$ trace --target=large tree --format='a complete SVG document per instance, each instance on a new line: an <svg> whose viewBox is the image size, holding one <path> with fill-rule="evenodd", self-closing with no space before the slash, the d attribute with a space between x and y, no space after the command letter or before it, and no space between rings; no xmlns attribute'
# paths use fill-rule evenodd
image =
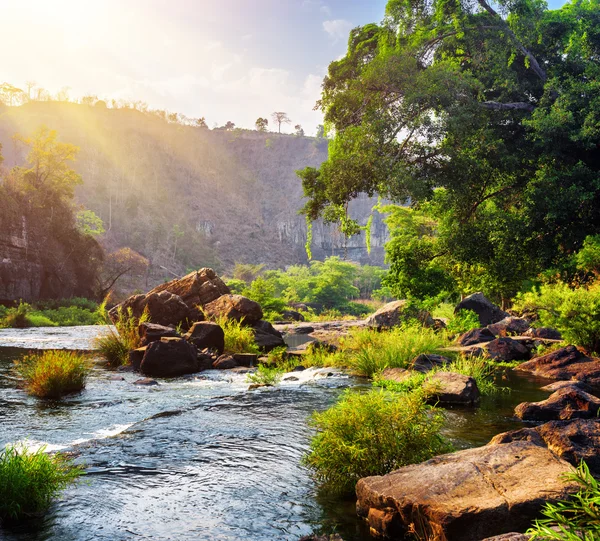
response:
<svg viewBox="0 0 600 541"><path fill-rule="evenodd" d="M346 57L330 64L319 105L334 139L330 144L329 157L319 170L308 168L300 172L308 201L303 211L313 220L326 213L329 207L343 208L360 193L375 194L419 208L425 203L436 220L436 248L430 258L446 258L447 269L472 269L475 275L485 274L489 288L500 297L513 293L522 279L558 262L581 246L586 236L600 231L600 0L576 0L553 12L540 0L503 0L492 5L485 0L389 0L384 21L351 30Z"/></svg>

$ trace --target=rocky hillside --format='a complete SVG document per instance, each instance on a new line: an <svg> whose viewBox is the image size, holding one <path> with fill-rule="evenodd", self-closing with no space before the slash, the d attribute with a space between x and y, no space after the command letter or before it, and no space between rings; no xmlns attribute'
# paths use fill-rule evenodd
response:
<svg viewBox="0 0 600 541"><path fill-rule="evenodd" d="M235 262L264 263L271 268L305 262L306 225L297 212L302 205L302 188L294 171L307 166L317 166L326 158L327 140L241 130L217 131L169 123L158 117L133 110L54 102L34 102L18 107L8 107L0 111L0 143L4 145L5 166L24 163L25 150L10 138L16 133L27 135L43 124L58 131L61 139L78 145L81 150L75 167L85 182L77 189L76 199L103 219L107 231L104 242L109 250L128 245L151 260L153 280L161 280L171 271L181 275L186 269L211 266L226 272ZM382 263L386 230L376 214L372 231L372 254L367 256L364 238L358 237L349 242L349 257L365 262ZM313 258L343 253L343 238L331 227L316 223L313 234ZM363 225L375 201L365 198L355 202L353 212Z"/></svg>

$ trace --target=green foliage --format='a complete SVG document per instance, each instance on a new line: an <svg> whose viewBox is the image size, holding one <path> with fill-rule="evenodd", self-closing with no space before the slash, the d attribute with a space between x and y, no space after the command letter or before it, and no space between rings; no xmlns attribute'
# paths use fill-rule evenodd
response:
<svg viewBox="0 0 600 541"><path fill-rule="evenodd" d="M226 280L226 284L229 288L231 290L232 294L242 294L244 290L247 286L247 284L244 280L236 279L228 279L230 280Z"/></svg>
<svg viewBox="0 0 600 541"><path fill-rule="evenodd" d="M257 277L250 285L242 291L243 295L261 304L266 320L281 319L281 313L287 304L283 299L275 297L275 284L262 277Z"/></svg>
<svg viewBox="0 0 600 541"><path fill-rule="evenodd" d="M564 283L542 285L539 289L518 295L513 308L518 311L533 311L538 313L540 326L548 326L557 328L565 340L585 348L592 352L600 352L600 281L586 287L572 288Z"/></svg>
<svg viewBox="0 0 600 541"><path fill-rule="evenodd" d="M489 360L484 357L476 357L458 356L454 361L438 371L453 372L462 374L474 378L482 395L493 395L505 392L510 392L510 389L505 387L499 387L495 382L496 371L498 367L498 363Z"/></svg>
<svg viewBox="0 0 600 541"><path fill-rule="evenodd" d="M463 309L452 316L447 325L446 330L453 334L461 334L473 329L479 328L480 326L479 316L473 310L465 310Z"/></svg>
<svg viewBox="0 0 600 541"><path fill-rule="evenodd" d="M90 325L95 325L102 322L102 318L98 311L97 304L86 299L65 299L58 301L42 301L35 307L21 301L17 307L5 309L0 312L0 327L11 327L16 328L39 327ZM73 300L73 306L68 305Z"/></svg>
<svg viewBox="0 0 600 541"><path fill-rule="evenodd" d="M61 350L47 350L38 354L30 354L14 362L15 370L24 381L24 386L28 393L41 398L59 398L64 395L80 391L85 387L85 382L89 372L89 366L85 357L79 353Z"/></svg>
<svg viewBox="0 0 600 541"><path fill-rule="evenodd" d="M536 540L545 541L593 541L600 538L600 486L598 482L591 474L587 465L583 461L575 473L567 475L565 481L577 482L580 486L580 491L568 500L555 503L547 503L542 511L543 519L536 520L533 527L526 532L532 541Z"/></svg>
<svg viewBox="0 0 600 541"><path fill-rule="evenodd" d="M77 213L76 218L77 227L82 233L94 236L103 234L105 231L104 224L101 218L92 211L88 209L84 210L81 210Z"/></svg>
<svg viewBox="0 0 600 541"><path fill-rule="evenodd" d="M62 454L57 453L52 455L45 453L43 448L36 451L30 451L24 446L9 445L0 451L0 521L5 522L23 520L43 512L58 495L81 475L81 468L72 464L72 459Z"/></svg>
<svg viewBox="0 0 600 541"><path fill-rule="evenodd" d="M274 386L280 381L284 371L281 367L273 366L259 365L254 373L249 373L247 376L247 381L254 384L265 386Z"/></svg>
<svg viewBox="0 0 600 541"><path fill-rule="evenodd" d="M582 248L576 253L574 257L577 268L585 272L593 274L597 276L600 275L600 235L593 236L589 236L584 240Z"/></svg>
<svg viewBox="0 0 600 541"><path fill-rule="evenodd" d="M23 328L32 327L33 323L29 315L31 311L31 306L28 304L20 301L18 306L7 310L5 315L0 324L1 327L18 328Z"/></svg>
<svg viewBox="0 0 600 541"><path fill-rule="evenodd" d="M259 349L255 342L252 328L244 325L240 322L233 319L228 319L223 317L216 320L216 323L222 327L225 335L225 347L224 352L232 354L235 353L258 353Z"/></svg>
<svg viewBox="0 0 600 541"><path fill-rule="evenodd" d="M439 434L443 421L443 415L426 405L421 393L415 392L402 395L381 390L371 390L365 393L347 391L335 406L321 413L313 413L312 424L317 431L311 442L310 451L304 459L305 464L313 470L316 478L325 488L343 493L351 493L360 478L372 475L382 475L406 465L420 462L450 450L450 446Z"/></svg>

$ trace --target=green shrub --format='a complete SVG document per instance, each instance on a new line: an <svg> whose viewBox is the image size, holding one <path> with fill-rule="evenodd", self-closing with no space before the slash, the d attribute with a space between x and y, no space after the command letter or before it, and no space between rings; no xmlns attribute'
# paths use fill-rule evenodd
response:
<svg viewBox="0 0 600 541"><path fill-rule="evenodd" d="M275 366L271 367L264 365L259 365L254 373L247 374L247 381L254 384L269 386L274 386L280 381L282 376L285 372L282 368Z"/></svg>
<svg viewBox="0 0 600 541"><path fill-rule="evenodd" d="M29 315L31 311L31 307L28 303L19 302L18 306L13 308L9 308L0 324L1 327L16 328L23 328L32 327L33 325Z"/></svg>
<svg viewBox="0 0 600 541"><path fill-rule="evenodd" d="M81 473L81 468L73 465L70 458L61 454L46 455L43 448L32 452L23 447L9 445L0 451L0 521L5 522L26 519L45 510L59 493L76 480Z"/></svg>
<svg viewBox="0 0 600 541"><path fill-rule="evenodd" d="M89 371L89 366L84 356L75 352L60 350L47 350L38 354L30 354L14 362L14 366L18 374L23 378L25 387L28 393L41 398L58 398L64 395L82 390L85 386L85 382Z"/></svg>
<svg viewBox="0 0 600 541"><path fill-rule="evenodd" d="M534 525L527 533L532 541L536 540L549 541L595 541L600 539L600 484L590 473L586 464L582 463L576 472L565 477L566 481L576 481L581 487L580 491L567 501L558 502L555 504L547 502L541 514L546 518L535 521Z"/></svg>
<svg viewBox="0 0 600 541"><path fill-rule="evenodd" d="M117 320L114 324L114 328L106 312L104 302L100 309L105 313L105 320L109 327L108 332L95 338L94 344L99 353L107 362L108 366L119 366L129 363L129 351L136 349L141 346L141 341L138 330L140 323L149 321L149 314L146 309L140 318L134 317L130 308L128 311L119 310Z"/></svg>
<svg viewBox="0 0 600 541"><path fill-rule="evenodd" d="M54 309L48 309L38 312L40 315L52 321L55 325L64 326L93 325L102 323L101 315L98 313L97 309L91 310L75 306L64 307L62 306Z"/></svg>
<svg viewBox="0 0 600 541"><path fill-rule="evenodd" d="M357 481L364 476L385 474L402 466L423 461L450 450L450 446L439 433L443 423L443 414L425 404L423 395L418 391L401 395L383 390L371 390L365 393L347 391L333 407L321 413L313 413L312 424L317 431L310 444L310 450L303 460L312 470L318 482L328 489L344 493L352 492Z"/></svg>
<svg viewBox="0 0 600 541"><path fill-rule="evenodd" d="M259 349L255 342L254 335L252 328L244 325L240 322L233 319L219 318L216 322L222 327L225 337L225 353L258 353Z"/></svg>
<svg viewBox="0 0 600 541"><path fill-rule="evenodd" d="M556 327L562 334L564 339L587 349L592 352L600 352L600 281L587 287L581 287L574 289L563 283L544 285L539 289L519 295L516 300L514 306L515 310L525 312L536 312L539 317L538 325Z"/></svg>
<svg viewBox="0 0 600 541"><path fill-rule="evenodd" d="M453 334L461 334L477 328L481 327L479 317L475 311L462 309L456 314L452 316L447 325L447 331Z"/></svg>

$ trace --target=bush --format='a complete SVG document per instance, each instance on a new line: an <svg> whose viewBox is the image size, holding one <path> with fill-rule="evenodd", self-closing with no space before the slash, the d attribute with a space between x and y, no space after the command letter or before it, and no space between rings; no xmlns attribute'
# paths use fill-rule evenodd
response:
<svg viewBox="0 0 600 541"><path fill-rule="evenodd" d="M146 309L140 318L134 317L130 308L128 311L119 310L117 320L114 324L114 329L105 309L105 304L103 303L100 309L104 314L106 323L110 326L108 332L95 338L94 344L99 353L107 362L108 366L119 366L129 363L129 351L136 349L141 346L141 341L138 330L140 323L149 321L149 314Z"/></svg>
<svg viewBox="0 0 600 541"><path fill-rule="evenodd" d="M481 327L479 317L475 311L462 309L450 319L447 325L447 331L453 334L461 334L477 328Z"/></svg>
<svg viewBox="0 0 600 541"><path fill-rule="evenodd" d="M551 541L594 541L600 538L600 486L598 482L590 473L586 464L582 463L576 473L566 476L566 481L576 481L582 488L571 499L553 504L547 502L541 514L546 518L535 521L534 525L527 533L532 541L536 540Z"/></svg>
<svg viewBox="0 0 600 541"><path fill-rule="evenodd" d="M26 303L20 302L18 306L7 310L5 315L0 324L1 327L16 328L25 328L33 326L29 314L31 311L31 306Z"/></svg>
<svg viewBox="0 0 600 541"><path fill-rule="evenodd" d="M42 448L32 453L24 447L20 447L9 445L0 451L0 522L15 521L40 513L45 510L59 493L76 480L81 473L81 468L73 465L71 461L67 456L60 454L47 455Z"/></svg>
<svg viewBox="0 0 600 541"><path fill-rule="evenodd" d="M418 391L401 395L382 390L371 390L365 393L347 391L337 404L324 412L313 414L312 423L318 433L312 439L309 452L304 459L305 464L312 469L317 480L325 487L341 493L351 493L360 478L372 475L382 475L406 465L420 462L450 450L450 446L439 433L443 423L443 414L426 405L422 394Z"/></svg>
<svg viewBox="0 0 600 541"><path fill-rule="evenodd" d="M41 398L58 398L64 395L80 391L85 387L85 383L89 370L88 364L84 356L75 352L60 350L47 350L42 353L26 355L21 359L14 362L15 369L24 380L26 389L28 393Z"/></svg>
<svg viewBox="0 0 600 541"><path fill-rule="evenodd" d="M223 329L225 337L225 347L224 352L232 354L235 353L258 353L259 349L255 342L254 335L252 328L244 325L240 322L235 320L221 317L216 321Z"/></svg>
<svg viewBox="0 0 600 541"><path fill-rule="evenodd" d="M587 349L592 352L600 352L600 281L587 287L582 287L574 289L563 283L544 285L539 289L519 295L516 300L514 306L515 310L523 312L536 311L539 317L539 325L557 328L562 334L564 339Z"/></svg>
<svg viewBox="0 0 600 541"><path fill-rule="evenodd" d="M282 368L276 366L272 367L263 365L259 365L255 372L247 375L247 381L254 384L269 386L275 385L280 381L284 371Z"/></svg>

